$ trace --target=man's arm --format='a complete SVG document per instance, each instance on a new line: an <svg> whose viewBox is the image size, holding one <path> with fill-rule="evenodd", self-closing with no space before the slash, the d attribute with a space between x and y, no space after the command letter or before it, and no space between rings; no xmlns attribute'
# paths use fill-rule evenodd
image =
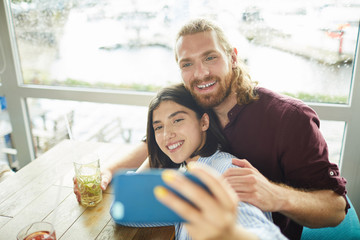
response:
<svg viewBox="0 0 360 240"><path fill-rule="evenodd" d="M300 224L311 228L330 227L337 226L345 217L345 212L346 202L343 196L340 195L331 190L302 191L297 190L286 186L279 186L279 196L282 201L279 201L279 212L292 219Z"/></svg>
<svg viewBox="0 0 360 240"><path fill-rule="evenodd" d="M138 174L138 172L142 172L147 170L151 167L150 166L149 158L147 158L136 171Z"/></svg>
<svg viewBox="0 0 360 240"><path fill-rule="evenodd" d="M141 166L146 159L148 155L147 146L145 142L140 142L137 146L132 149L130 153L125 155L121 158L120 159L105 166L102 170L102 177L101 186L103 190L105 190L110 182L111 182L113 174L118 170L120 169L129 168L137 168Z"/></svg>
<svg viewBox="0 0 360 240"><path fill-rule="evenodd" d="M127 154L123 156L118 160L107 165L105 168L113 173L115 173L118 169L125 168L137 168L144 162L148 155L146 143L141 141L138 145L137 145Z"/></svg>
<svg viewBox="0 0 360 240"><path fill-rule="evenodd" d="M233 164L241 168L229 168L224 174L224 176L236 192L240 200L255 205L264 211L279 212L289 217L301 225L313 228L335 226L339 224L344 219L345 215L346 202L344 197L331 190L303 191L285 185L273 183L266 178L246 160L233 159Z"/></svg>

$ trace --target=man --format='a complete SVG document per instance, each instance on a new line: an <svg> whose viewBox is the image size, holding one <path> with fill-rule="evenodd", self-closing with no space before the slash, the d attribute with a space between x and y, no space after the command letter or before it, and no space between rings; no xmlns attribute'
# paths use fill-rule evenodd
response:
<svg viewBox="0 0 360 240"><path fill-rule="evenodd" d="M201 19L189 22L181 29L177 37L175 50L176 60L180 68L184 84L198 102L205 107L212 108L217 115L230 146L229 152L241 159L234 159L232 163L242 168L230 169L223 174L236 192L240 200L254 205L265 211L273 212L274 223L278 225L285 236L291 239L300 239L302 226L317 227L336 226L343 220L349 206L344 197L346 193L345 186L346 180L339 176L339 168L334 164L329 163L327 145L319 130L319 119L313 110L300 101L287 97L279 95L266 89L256 87L237 56L237 50L230 45L221 29L208 21ZM147 156L146 144L142 144L130 155L103 171L103 189L105 189L116 169L138 167Z"/></svg>
<svg viewBox="0 0 360 240"><path fill-rule="evenodd" d="M343 220L348 205L344 197L346 180L339 176L339 171L336 165L329 163L327 145L319 130L319 120L314 111L300 101L279 95L263 88L255 88L248 74L237 57L237 51L229 44L220 28L205 20L195 20L183 27L178 34L175 52L185 86L202 106L211 108L216 112L230 146L230 153L240 158L245 158L249 160L233 160L233 163L243 168L228 170L224 175L237 193L240 200L250 203L265 211L272 211L274 220L286 236L292 239L300 239L302 226L315 227L336 226Z"/></svg>

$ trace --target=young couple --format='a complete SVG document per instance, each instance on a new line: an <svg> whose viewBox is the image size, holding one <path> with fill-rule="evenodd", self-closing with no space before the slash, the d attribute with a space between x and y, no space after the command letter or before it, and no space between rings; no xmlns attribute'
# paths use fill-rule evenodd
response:
<svg viewBox="0 0 360 240"><path fill-rule="evenodd" d="M233 48L220 28L207 20L201 19L189 22L181 29L176 40L175 52L176 60L180 68L184 86L191 94L199 105L205 108L211 108L216 115L223 133L229 144L228 151L239 159L233 159L232 163L241 168L229 168L222 174L235 192L240 201L249 203L266 212L272 212L274 223L279 226L283 234L291 239L300 239L302 226L313 227L325 227L338 225L344 218L349 205L345 197L346 191L345 186L346 180L340 176L338 166L329 162L327 145L319 130L319 119L313 110L300 101L277 94L264 88L256 87L237 55L237 50ZM132 168L139 167L149 155L146 143L141 143L132 153L103 170L102 186L104 190L111 180L113 174L120 168ZM174 144L171 148L178 146Z"/></svg>
<svg viewBox="0 0 360 240"><path fill-rule="evenodd" d="M227 143L218 126L216 118L211 110L206 111L198 105L191 95L182 84L162 89L149 105L147 127L147 145L149 156L149 161L144 162L139 171L150 168L172 168L177 169L190 167L190 171L199 177L209 188L213 195L211 195L188 180L179 171L171 170L166 170L163 175L164 181L192 201L196 207L186 203L164 187L156 187L154 191L156 197L167 206L171 208L189 222L188 224L175 224L176 239L228 239L285 239L276 225L272 223L271 213L265 213L256 207L247 203L239 202L235 193L227 183L217 173L207 173L207 171L216 171L221 174L231 167L237 167L232 164L233 155L221 151L226 149ZM191 163L202 164L197 166L191 165ZM212 170L207 169L205 165L210 166Z"/></svg>

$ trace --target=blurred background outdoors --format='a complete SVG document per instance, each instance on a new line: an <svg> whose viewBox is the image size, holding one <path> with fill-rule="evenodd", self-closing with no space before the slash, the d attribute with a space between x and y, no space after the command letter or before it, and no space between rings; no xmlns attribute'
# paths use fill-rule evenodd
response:
<svg viewBox="0 0 360 240"><path fill-rule="evenodd" d="M133 0L11 0L11 9L24 84L109 89L124 89L130 91L154 92L163 86L181 81L179 71L174 59L173 48L175 36L181 25L189 19L197 17L207 17L221 24L230 37L239 54L249 67L253 79L259 82L260 86L310 102L341 104L347 104L349 95L353 68L354 53L359 29L360 1L320 0L321 1L299 0L288 1L284 0L269 1L265 0L201 0L197 1ZM123 142L136 143L145 135L147 107L29 98L27 102L31 118L32 132L37 157L67 136L64 117L65 114L72 128L74 139L88 141ZM339 163L345 122L335 121L321 121L321 129L328 143L332 162Z"/></svg>

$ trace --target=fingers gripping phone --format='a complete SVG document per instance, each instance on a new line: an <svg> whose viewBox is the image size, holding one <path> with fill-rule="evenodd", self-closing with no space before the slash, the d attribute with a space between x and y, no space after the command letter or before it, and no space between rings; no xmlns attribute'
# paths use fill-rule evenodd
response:
<svg viewBox="0 0 360 240"><path fill-rule="evenodd" d="M163 170L149 170L149 171L138 173L130 172L120 172L115 175L113 179L114 199L110 212L111 216L117 224L127 225L132 224L152 224L156 223L167 224L172 224L185 221L183 219L170 209L158 201L155 196L153 190L157 186L162 186L170 190L182 198L192 203L176 191L165 184L161 177ZM183 174L194 182L198 184L209 192L208 188L196 177L188 173Z"/></svg>

